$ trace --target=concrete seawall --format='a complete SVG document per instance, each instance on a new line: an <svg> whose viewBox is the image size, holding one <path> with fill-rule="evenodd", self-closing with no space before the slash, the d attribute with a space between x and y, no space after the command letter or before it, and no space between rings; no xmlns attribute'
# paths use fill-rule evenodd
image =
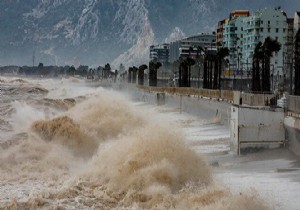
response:
<svg viewBox="0 0 300 210"><path fill-rule="evenodd" d="M231 112L232 103L227 102L219 100L214 98L204 97L193 95L175 94L166 93L151 91L147 91L138 88L134 86L126 86L122 88L122 92L126 92L134 101L141 101L149 103L155 105L166 105L172 107L180 112L187 113L198 117L202 119L211 120L217 118L217 121L224 125L230 130ZM284 116L284 121L286 144L287 148L295 154L300 156L300 118L292 116Z"/></svg>
<svg viewBox="0 0 300 210"><path fill-rule="evenodd" d="M141 101L149 103L155 105L165 105L173 108L181 112L187 113L200 118L209 120L214 119L223 124L229 128L230 110L231 104L223 101L219 101L215 99L203 98L204 97L194 96L182 95L163 93L151 92L147 92L143 90L133 87L128 87L121 90L125 91L134 101Z"/></svg>
<svg viewBox="0 0 300 210"><path fill-rule="evenodd" d="M287 145L289 149L290 150L295 154L298 156L300 156L300 119L295 117L287 116L284 121L286 133L286 137L288 140L288 145Z"/></svg>

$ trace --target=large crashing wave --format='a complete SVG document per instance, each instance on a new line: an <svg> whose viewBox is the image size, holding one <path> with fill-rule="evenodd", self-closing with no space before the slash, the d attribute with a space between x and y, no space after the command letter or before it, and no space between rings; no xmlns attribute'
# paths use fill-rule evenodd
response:
<svg viewBox="0 0 300 210"><path fill-rule="evenodd" d="M62 114L51 119L35 121L27 132L26 138L7 148L0 150L0 183L3 187L1 192L12 193L11 189L7 183L17 186L38 186L38 188L26 197L22 199L3 200L1 195L0 208L13 208L43 209L56 208L97 209L249 209L267 209L259 198L253 195L233 194L227 189L214 182L212 171L202 156L190 149L179 132L174 131L179 129L156 120L150 112L134 106L129 105L125 99L114 93L102 90L77 104Z"/></svg>

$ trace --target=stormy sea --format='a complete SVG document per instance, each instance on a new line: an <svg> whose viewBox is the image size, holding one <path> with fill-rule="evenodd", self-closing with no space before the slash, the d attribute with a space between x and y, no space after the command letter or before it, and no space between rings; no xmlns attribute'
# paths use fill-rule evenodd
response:
<svg viewBox="0 0 300 210"><path fill-rule="evenodd" d="M224 183L225 173L217 172L210 161L196 147L204 148L203 153L211 148L229 149L227 130L218 126L214 118L209 121L198 120L184 115L172 116L174 111L131 100L126 94L91 84L77 78L47 79L40 79L1 77L0 83L0 209L180 209L212 209L251 210L276 209L276 204L268 201L254 190L239 191L231 189L230 185ZM190 135L186 134L185 128L193 129L193 124L198 123L196 127L201 128L199 135L205 133L205 140L198 144L188 141L193 131L189 130ZM208 139L211 135L220 137L213 143ZM227 175L226 179L233 176Z"/></svg>

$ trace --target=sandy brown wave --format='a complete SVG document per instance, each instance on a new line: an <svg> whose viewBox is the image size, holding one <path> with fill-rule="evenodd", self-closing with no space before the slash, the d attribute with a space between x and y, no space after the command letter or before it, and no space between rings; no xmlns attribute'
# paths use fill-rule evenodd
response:
<svg viewBox="0 0 300 210"><path fill-rule="evenodd" d="M33 131L40 135L41 138L47 141L52 141L61 145L66 146L79 155L91 155L97 148L96 142L91 137L86 134L80 129L80 125L76 123L70 118L66 116L61 116L63 117L58 117L51 120L43 120L34 122L31 127Z"/></svg>

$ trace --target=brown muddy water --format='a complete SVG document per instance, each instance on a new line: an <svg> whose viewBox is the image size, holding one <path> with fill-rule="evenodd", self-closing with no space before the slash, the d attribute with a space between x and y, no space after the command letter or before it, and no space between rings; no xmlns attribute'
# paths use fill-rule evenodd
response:
<svg viewBox="0 0 300 210"><path fill-rule="evenodd" d="M190 145L186 143L186 135L180 130L180 126L167 117L163 119L156 116L155 110L150 110L145 106L139 106L133 103L120 93L100 88L90 87L83 81L75 79L46 80L9 78L1 78L0 89L0 209L181 209L229 209L236 210L245 209L251 210L274 209L269 205L256 193L241 193L233 191L221 182L216 180L214 172L204 156L192 149ZM208 138L207 145L213 145Z"/></svg>

